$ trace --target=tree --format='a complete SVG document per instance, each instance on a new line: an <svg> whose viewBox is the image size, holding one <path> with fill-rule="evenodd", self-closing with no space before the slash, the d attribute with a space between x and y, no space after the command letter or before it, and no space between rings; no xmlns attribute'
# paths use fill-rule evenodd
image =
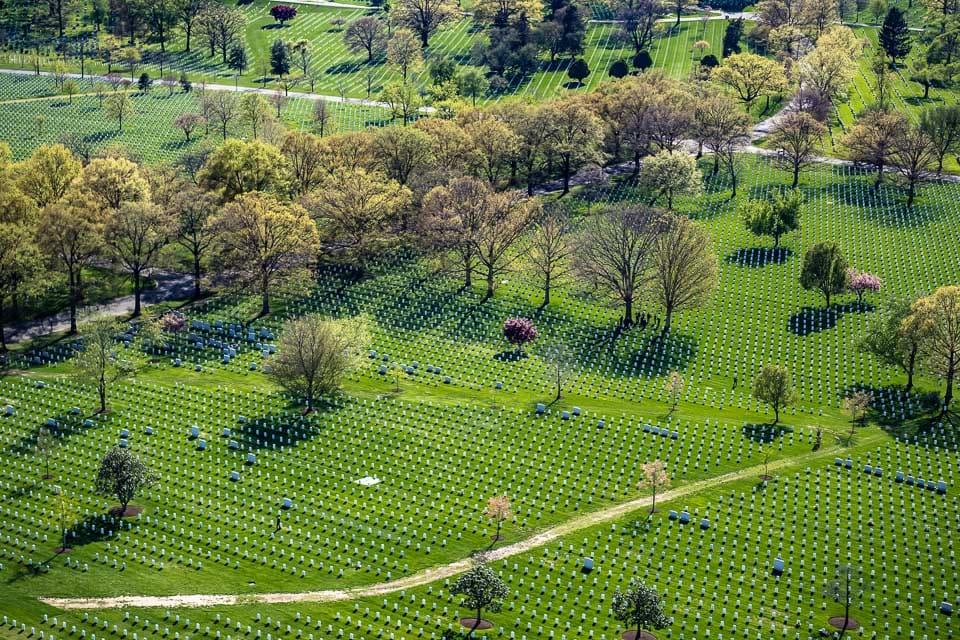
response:
<svg viewBox="0 0 960 640"><path fill-rule="evenodd" d="M71 105L72 104L72 100L75 95L79 93L79 86L76 80L69 78L64 81L64 82L61 90L63 94L68 96L68 99Z"/></svg>
<svg viewBox="0 0 960 640"><path fill-rule="evenodd" d="M374 135L372 149L374 156L374 164L381 169L390 178L405 186L411 182L413 176L431 161L431 140L427 134L417 129L392 126L379 129Z"/></svg>
<svg viewBox="0 0 960 640"><path fill-rule="evenodd" d="M666 464L661 460L657 459L641 465L641 479L638 484L638 489L642 491L648 489L652 489L652 498L650 512L651 516L657 512L655 506L658 489L668 489L672 481L666 469ZM667 384L670 388L665 390L673 397L673 407L675 408L678 399L684 388L683 376L674 370L668 378Z"/></svg>
<svg viewBox="0 0 960 640"><path fill-rule="evenodd" d="M81 331L82 348L78 348L75 360L75 369L81 380L92 384L96 387L99 399L99 413L107 413L107 399L110 386L133 372L132 364L116 355L118 330L113 318L99 317L86 324Z"/></svg>
<svg viewBox="0 0 960 640"><path fill-rule="evenodd" d="M150 185L137 164L123 157L96 158L86 166L77 184L86 191L91 194L106 208L117 211L124 202L135 202L148 200L150 195Z"/></svg>
<svg viewBox="0 0 960 640"><path fill-rule="evenodd" d="M418 35L422 48L427 48L432 34L455 15L455 6L451 0L397 0L391 6L391 11L395 16L398 23L403 24Z"/></svg>
<svg viewBox="0 0 960 640"><path fill-rule="evenodd" d="M873 23L875 24L879 22L881 16L886 16L888 9L888 5L887 0L869 0L866 8L867 12L873 19Z"/></svg>
<svg viewBox="0 0 960 640"><path fill-rule="evenodd" d="M649 205L653 206L659 198L666 197L668 211L672 210L675 197L683 195L697 195L703 191L703 178L694 158L685 152L662 150L655 155L644 160L639 173L639 184L650 196Z"/></svg>
<svg viewBox="0 0 960 640"><path fill-rule="evenodd" d="M538 118L544 128L544 153L553 157L560 169L563 185L561 196L569 193L570 176L583 165L600 160L599 147L603 133L600 121L586 106L575 100L568 99L545 103L538 112Z"/></svg>
<svg viewBox="0 0 960 640"><path fill-rule="evenodd" d="M844 408L851 416L852 420L850 436L855 432L853 426L859 421L863 422L866 418L866 413L873 401L873 394L867 391L861 390L856 390L845 397L843 402Z"/></svg>
<svg viewBox="0 0 960 640"><path fill-rule="evenodd" d="M938 175L942 172L944 158L950 153L956 153L960 144L960 105L942 105L922 110L920 116L920 128L926 135L933 147L937 165L936 171Z"/></svg>
<svg viewBox="0 0 960 640"><path fill-rule="evenodd" d="M485 182L472 177L464 177L455 180L448 185L435 187L424 198L421 225L425 238L441 255L452 257L456 270L464 274L464 288L472 287L472 272L478 268L483 269L487 287L487 299L493 295L497 276L508 270L515 259L510 250L537 214L538 205L535 201L510 194L496 192Z"/></svg>
<svg viewBox="0 0 960 640"><path fill-rule="evenodd" d="M14 167L14 172L18 188L31 199L39 209L58 201L66 194L70 186L82 170L82 164L66 147L60 144L53 145L41 145L34 150L30 157Z"/></svg>
<svg viewBox="0 0 960 640"><path fill-rule="evenodd" d="M911 36L906 18L902 10L897 7L891 7L885 16L878 39L879 44L894 65L897 59L902 59L909 53L912 47Z"/></svg>
<svg viewBox="0 0 960 640"><path fill-rule="evenodd" d="M249 64L245 47L241 44L236 44L230 50L228 60L228 67L234 70L241 76Z"/></svg>
<svg viewBox="0 0 960 640"><path fill-rule="evenodd" d="M282 25L287 21L294 19L297 15L297 11L296 7L285 5L274 5L269 12L274 19Z"/></svg>
<svg viewBox="0 0 960 640"><path fill-rule="evenodd" d="M216 2L209 2L204 7L201 13L197 16L198 24L201 34L208 44L211 58L219 49L222 64L227 64L229 52L238 41L242 41L246 19L242 11Z"/></svg>
<svg viewBox="0 0 960 640"><path fill-rule="evenodd" d="M732 156L737 149L748 140L752 122L748 114L739 109L730 97L723 95L712 95L698 102L694 110L693 135L700 144L713 152L714 156L712 175L716 175L719 171L721 159Z"/></svg>
<svg viewBox="0 0 960 640"><path fill-rule="evenodd" d="M70 333L77 333L77 308L82 299L81 275L84 268L90 266L102 249L104 216L101 206L93 197L74 189L62 199L46 207L41 211L39 227L44 230L38 237L38 241L45 255L49 256L57 269L66 273L68 282L68 296L70 316Z"/></svg>
<svg viewBox="0 0 960 640"><path fill-rule="evenodd" d="M412 31L405 29L396 29L387 44L387 58L390 64L396 67L401 74L403 82L406 82L409 71L418 67L422 62L423 48Z"/></svg>
<svg viewBox="0 0 960 640"><path fill-rule="evenodd" d="M180 183L168 208L175 219L176 227L175 241L189 253L193 277L193 299L200 299L202 292L202 270L203 260L215 240L217 230L208 223L216 214L218 207L215 197L211 194L202 191L194 185L187 183Z"/></svg>
<svg viewBox="0 0 960 640"><path fill-rule="evenodd" d="M45 468L43 479L47 480L53 477L50 473L49 467L51 458L59 445L59 441L54 433L47 426L43 426L38 429L34 448L36 456L43 461Z"/></svg>
<svg viewBox="0 0 960 640"><path fill-rule="evenodd" d="M33 202L16 187L9 171L0 166L0 351L5 352L7 348L3 321L7 304L15 302L18 298L34 292L39 287L43 272L43 257L37 240L38 222ZM9 149L0 143L0 155Z"/></svg>
<svg viewBox="0 0 960 640"><path fill-rule="evenodd" d="M547 343L540 348L539 353L540 358L547 366L547 370L550 381L555 383L556 392L555 401L559 401L561 397L563 379L575 369L577 363L575 355L565 343L554 340Z"/></svg>
<svg viewBox="0 0 960 640"><path fill-rule="evenodd" d="M291 62L289 49L286 43L279 39L273 42L270 51L270 65L271 71L274 75L283 76L289 73Z"/></svg>
<svg viewBox="0 0 960 640"><path fill-rule="evenodd" d="M595 214L587 221L576 252L577 268L584 279L624 304L623 326L630 327L633 323L633 305L649 278L649 272L655 257L655 239L659 224L659 215L653 210L641 205L606 207Z"/></svg>
<svg viewBox="0 0 960 640"><path fill-rule="evenodd" d="M227 276L256 289L262 297L261 315L270 314L270 291L280 278L288 278L302 272L317 254L320 246L316 226L300 205L284 205L274 195L258 192L241 194L217 215L212 223L218 230L217 247L219 256L228 271Z"/></svg>
<svg viewBox="0 0 960 640"><path fill-rule="evenodd" d="M671 621L664 611L664 604L658 592L652 587L643 584L640 578L632 578L626 591L622 593L618 588L613 595L611 602L611 608L615 619L625 624L634 626L637 630L635 636L636 640L641 640L645 629L665 629Z"/></svg>
<svg viewBox="0 0 960 640"><path fill-rule="evenodd" d="M800 227L799 219L801 202L801 196L794 191L785 197L777 192L770 200L749 199L740 206L741 216L747 229L754 234L760 236L771 236L774 240L774 247L778 247L780 239L783 235L792 232Z"/></svg>
<svg viewBox="0 0 960 640"><path fill-rule="evenodd" d="M796 396L789 369L783 366L775 365L765 365L755 378L753 382L753 395L759 400L768 404L775 412L774 426L779 422L779 414L781 410L795 401Z"/></svg>
<svg viewBox="0 0 960 640"><path fill-rule="evenodd" d="M542 308L550 304L550 296L552 288L562 283L571 271L570 259L573 248L569 240L569 223L558 215L548 215L535 225L531 236L527 259L540 282L544 292Z"/></svg>
<svg viewBox="0 0 960 640"><path fill-rule="evenodd" d="M391 246L399 239L395 229L401 211L409 206L412 196L410 190L377 171L369 171L358 167L350 170L342 170L325 176L316 190L303 197L302 202L318 224L325 253L347 263L363 265L370 256L377 255Z"/></svg>
<svg viewBox="0 0 960 640"><path fill-rule="evenodd" d="M202 115L197 113L185 112L177 116L173 123L175 127L183 131L187 142L189 142L191 134L200 126L204 123L205 119Z"/></svg>
<svg viewBox="0 0 960 640"><path fill-rule="evenodd" d="M578 82L578 87L583 86L583 80L590 75L590 69L586 62L583 58L577 58L568 68L567 73L568 77Z"/></svg>
<svg viewBox="0 0 960 640"><path fill-rule="evenodd" d="M307 315L285 323L280 337L277 353L269 359L269 376L286 390L303 398L308 412L312 411L315 399L319 396L332 394L340 388L343 377L360 366L365 359L363 354L369 343L369 334L366 322L362 317L340 320L325 320L317 315Z"/></svg>
<svg viewBox="0 0 960 640"><path fill-rule="evenodd" d="M182 24L185 37L185 45L184 50L189 53L191 50L191 39L194 27L197 22L199 17L210 0L181 0L175 4L174 11Z"/></svg>
<svg viewBox="0 0 960 640"><path fill-rule="evenodd" d="M843 637L848 627L853 628L850 610L855 597L863 596L864 589L861 571L852 565L846 564L837 569L834 579L826 582L824 589L824 595L836 602L844 602L844 617L840 637Z"/></svg>
<svg viewBox="0 0 960 640"><path fill-rule="evenodd" d="M947 412L953 397L953 384L957 369L960 364L960 286L946 286L938 289L931 295L917 300L912 304L910 315L903 321L901 330L905 333L917 336L921 356L931 371L945 378L946 389L944 394L941 417Z"/></svg>
<svg viewBox="0 0 960 640"><path fill-rule="evenodd" d="M732 54L724 59L723 64L712 71L711 79L732 89L748 111L755 100L761 96L767 96L767 105L764 110L769 109L769 96L786 88L786 76L782 65L773 60L752 53Z"/></svg>
<svg viewBox="0 0 960 640"><path fill-rule="evenodd" d="M685 388L685 381L682 375L677 371L670 371L664 385L663 389L668 395L671 401L670 413L676 410L680 398Z"/></svg>
<svg viewBox="0 0 960 640"><path fill-rule="evenodd" d="M854 162L874 165L876 172L875 189L879 187L883 179L884 170L891 159L897 142L902 136L907 125L901 114L880 110L872 110L861 117L842 139L842 144L846 149L847 157Z"/></svg>
<svg viewBox="0 0 960 640"><path fill-rule="evenodd" d="M876 276L866 272L862 272L849 266L846 271L847 289L854 293L857 297L857 304L862 306L863 295L867 292L879 292L881 288L881 280Z"/></svg>
<svg viewBox="0 0 960 640"><path fill-rule="evenodd" d="M118 121L118 130L122 131L123 122L126 118L128 120L135 115L135 110L133 101L126 92L116 92L107 97L104 103L104 109L107 117Z"/></svg>
<svg viewBox="0 0 960 640"><path fill-rule="evenodd" d="M472 637L476 629L482 623L482 614L484 610L495 612L499 611L505 598L509 595L510 591L506 584L500 579L492 569L481 562L475 566L457 579L450 587L450 594L464 596L463 603L468 609L476 611L477 615L472 627L468 633L468 637Z"/></svg>
<svg viewBox="0 0 960 640"><path fill-rule="evenodd" d="M223 141L226 141L229 124L237 118L239 111L239 103L235 94L225 91L215 91L211 97L209 107L209 117L220 125Z"/></svg>
<svg viewBox="0 0 960 640"><path fill-rule="evenodd" d="M907 383L904 390L908 393L912 390L915 366L919 350L919 340L918 327L912 323L904 323L905 319L911 315L911 303L907 298L898 297L889 300L881 307L858 340L857 345L860 351L872 355L885 365L899 367L907 376Z"/></svg>
<svg viewBox="0 0 960 640"><path fill-rule="evenodd" d="M741 51L740 42L744 28L744 22L743 18L738 18L727 23L724 34L722 45L722 52L721 57L726 58L732 54L739 54Z"/></svg>
<svg viewBox="0 0 960 640"><path fill-rule="evenodd" d="M128 505L142 489L152 486L159 481L159 476L148 468L133 452L128 449L117 446L110 450L102 460L96 481L96 489L98 493L114 496L120 501L120 507L117 512L120 517L125 516Z"/></svg>
<svg viewBox="0 0 960 640"><path fill-rule="evenodd" d="M367 55L366 61L369 63L373 61L375 54L380 53L385 41L385 26L383 20L370 16L365 16L351 23L344 32L344 42L351 52L365 51Z"/></svg>
<svg viewBox="0 0 960 640"><path fill-rule="evenodd" d="M160 251L169 241L174 232L174 219L158 205L142 202L125 202L108 217L105 229L105 239L115 260L128 272L133 282L134 296L133 317L139 316L141 310L142 280L143 272L154 265Z"/></svg>
<svg viewBox="0 0 960 640"><path fill-rule="evenodd" d="M665 314L662 332L666 334L670 331L672 315L676 311L702 306L708 302L717 285L718 277L718 263L710 237L702 227L685 217L672 216L660 222L661 228L655 237L652 248L654 264L652 283L653 294L658 303L663 306Z"/></svg>
<svg viewBox="0 0 960 640"><path fill-rule="evenodd" d="M505 495L500 495L489 498L483 514L494 521L496 525L496 533L494 537L494 541L501 540L501 532L502 524L513 516L509 497Z"/></svg>
<svg viewBox="0 0 960 640"><path fill-rule="evenodd" d="M640 71L645 71L653 66L653 60L648 51L646 50L642 50L635 54L632 61L634 68Z"/></svg>
<svg viewBox="0 0 960 640"><path fill-rule="evenodd" d="M259 141L246 142L230 138L209 156L198 176L199 183L204 189L218 192L225 203L243 194L255 191L279 193L285 192L288 187L288 176L285 160L277 148Z"/></svg>
<svg viewBox="0 0 960 640"><path fill-rule="evenodd" d="M907 125L902 129L901 133L894 141L890 162L897 170L908 192L907 201L907 208L912 207L916 194L918 184L930 177L930 171L936 159L937 151L933 142L921 128L911 125Z"/></svg>
<svg viewBox="0 0 960 640"><path fill-rule="evenodd" d="M476 102L478 97L483 95L487 90L489 85L483 73L476 69L465 69L457 78L460 94L471 99L473 106L476 106Z"/></svg>
<svg viewBox="0 0 960 640"><path fill-rule="evenodd" d="M803 169L815 162L815 154L818 148L820 140L827 132L826 127L815 119L810 114L803 112L789 112L774 125L767 142L777 150L776 160L780 166L792 172L793 177L792 188L798 187L800 173Z"/></svg>
<svg viewBox="0 0 960 640"><path fill-rule="evenodd" d="M145 94L149 93L152 86L153 82L148 73L144 72L139 76L137 85L139 90L141 94Z"/></svg>
<svg viewBox="0 0 960 640"><path fill-rule="evenodd" d="M538 335L538 332L532 320L521 317L512 317L506 319L503 324L502 332L507 341L511 344L515 346L518 352L522 353L523 345L535 341Z"/></svg>
<svg viewBox="0 0 960 640"><path fill-rule="evenodd" d="M806 290L817 290L825 296L826 307L830 307L831 295L842 293L846 285L846 274L847 264L838 247L835 243L827 241L816 244L805 252L800 279L801 286Z"/></svg>
<svg viewBox="0 0 960 640"><path fill-rule="evenodd" d="M615 16L620 26L619 36L627 45L632 46L635 54L647 50L652 43L654 38L657 21L666 15L667 9L663 2L659 0L617 0L613 5Z"/></svg>
<svg viewBox="0 0 960 640"><path fill-rule="evenodd" d="M241 122L245 123L251 128L253 140L258 140L258 135L264 127L267 120L271 119L270 108L266 100L262 95L255 93L246 93L240 99L239 110Z"/></svg>
<svg viewBox="0 0 960 640"><path fill-rule="evenodd" d="M801 58L798 64L801 94L812 94L828 101L844 96L856 71L856 62L862 54L863 45L850 28L834 24L821 34L814 49Z"/></svg>
<svg viewBox="0 0 960 640"><path fill-rule="evenodd" d="M393 119L401 118L405 127L411 119L415 118L422 105L422 100L418 89L410 82L390 82L383 90L380 95L380 101L386 104L391 112Z"/></svg>
<svg viewBox="0 0 960 640"><path fill-rule="evenodd" d="M629 66L622 60L618 60L613 62L608 72L611 77L619 79L626 77L629 73Z"/></svg>

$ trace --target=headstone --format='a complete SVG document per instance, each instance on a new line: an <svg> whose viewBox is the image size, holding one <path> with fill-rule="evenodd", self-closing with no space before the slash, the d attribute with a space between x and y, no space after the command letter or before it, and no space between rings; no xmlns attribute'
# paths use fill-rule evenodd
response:
<svg viewBox="0 0 960 640"><path fill-rule="evenodd" d="M545 413L546 409L545 405L542 403L537 403L536 406L536 414L540 415Z"/></svg>
<svg viewBox="0 0 960 640"><path fill-rule="evenodd" d="M679 516L679 520L680 524L687 524L691 521L691 517L690 513L684 510L680 512Z"/></svg>
<svg viewBox="0 0 960 640"><path fill-rule="evenodd" d="M251 465L256 463L256 456L253 452L248 452L247 457L247 465Z"/></svg>
<svg viewBox="0 0 960 640"><path fill-rule="evenodd" d="M282 501L282 505L281 505L283 509L291 509L293 506L291 499L287 498L283 498Z"/></svg>
<svg viewBox="0 0 960 640"><path fill-rule="evenodd" d="M952 603L947 602L943 601L940 606L940 612L946 615L952 615Z"/></svg>
<svg viewBox="0 0 960 640"><path fill-rule="evenodd" d="M239 481L240 477L238 472L236 471L232 471L230 476L230 480L233 481Z"/></svg>
<svg viewBox="0 0 960 640"><path fill-rule="evenodd" d="M583 561L582 572L585 573L589 573L593 571L594 567L594 562L593 558L589 557L585 557Z"/></svg>
<svg viewBox="0 0 960 640"><path fill-rule="evenodd" d="M197 449L200 450L205 450L206 448L206 441L202 439L200 439L199 441L198 439Z"/></svg>
<svg viewBox="0 0 960 640"><path fill-rule="evenodd" d="M195 425L191 427L190 433L190 437L193 438L198 438L200 434L199 427Z"/></svg>
<svg viewBox="0 0 960 640"><path fill-rule="evenodd" d="M782 576L785 567L783 559L779 558L775 558L773 563L772 574L775 576Z"/></svg>

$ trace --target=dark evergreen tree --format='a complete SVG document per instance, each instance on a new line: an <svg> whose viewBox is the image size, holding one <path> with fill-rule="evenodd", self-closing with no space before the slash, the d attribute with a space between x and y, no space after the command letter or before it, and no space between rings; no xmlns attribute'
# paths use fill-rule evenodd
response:
<svg viewBox="0 0 960 640"><path fill-rule="evenodd" d="M271 47L270 61L271 67L271 72L276 75L283 76L290 72L291 60L288 46L281 40L275 40Z"/></svg>
<svg viewBox="0 0 960 640"><path fill-rule="evenodd" d="M722 55L724 58L732 54L741 52L740 41L743 33L744 23L742 17L728 23L725 32L723 40Z"/></svg>
<svg viewBox="0 0 960 640"><path fill-rule="evenodd" d="M633 60L633 64L635 68L641 71L645 70L653 65L653 61L649 53L645 49L636 55Z"/></svg>
<svg viewBox="0 0 960 640"><path fill-rule="evenodd" d="M629 66L622 60L616 60L611 66L609 72L609 76L616 78L622 78L629 74Z"/></svg>
<svg viewBox="0 0 960 640"><path fill-rule="evenodd" d="M912 47L911 36L904 13L898 7L892 7L888 12L884 20L879 36L879 42L884 51L890 58L895 65L897 59L902 59L909 53Z"/></svg>

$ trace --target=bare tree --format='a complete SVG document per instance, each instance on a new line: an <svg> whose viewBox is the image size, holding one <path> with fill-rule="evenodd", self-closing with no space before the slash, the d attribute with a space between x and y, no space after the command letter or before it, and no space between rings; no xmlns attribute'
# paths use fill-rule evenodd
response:
<svg viewBox="0 0 960 640"><path fill-rule="evenodd" d="M715 289L718 281L718 268L717 257L710 238L706 231L688 218L675 216L668 219L663 230L655 236L654 249L655 267L652 282L654 295L665 311L662 333L669 333L673 311L701 306L707 302Z"/></svg>
<svg viewBox="0 0 960 640"><path fill-rule="evenodd" d="M933 142L929 136L917 126L905 126L900 136L894 140L890 162L897 169L908 192L907 201L907 208L912 207L917 191L918 185L932 176L932 171L937 161L937 153Z"/></svg>
<svg viewBox="0 0 960 640"><path fill-rule="evenodd" d="M559 285L571 271L570 257L573 249L569 239L570 226L568 222L558 214L549 214L536 224L531 238L527 259L542 285L544 294L542 307L549 305L552 287Z"/></svg>
<svg viewBox="0 0 960 640"><path fill-rule="evenodd" d="M134 304L133 317L139 316L141 310L142 278L144 271L153 265L161 249L169 242L175 230L172 214L149 202L140 202L125 202L111 214L106 223L105 238L114 258L129 274L133 282L134 292Z"/></svg>
<svg viewBox="0 0 960 640"><path fill-rule="evenodd" d="M771 131L768 141L777 151L776 161L778 165L792 172L793 178L792 187L797 188L799 181L800 172L815 161L815 155L819 145L820 139L827 131L826 127L809 114L804 112L790 112L778 121Z"/></svg>
<svg viewBox="0 0 960 640"><path fill-rule="evenodd" d="M366 62L372 62L375 56L382 52L386 42L384 22L376 17L366 16L351 23L347 28L344 34L344 41L350 51L364 51L367 55Z"/></svg>
<svg viewBox="0 0 960 640"><path fill-rule="evenodd" d="M229 125L238 118L239 112L239 106L237 97L233 93L222 91L212 92L209 107L210 115L220 126L223 140L226 140Z"/></svg>
<svg viewBox="0 0 960 640"><path fill-rule="evenodd" d="M635 204L624 207L608 207L595 214L587 223L576 252L577 267L584 279L623 303L624 313L622 323L626 328L633 325L633 306L648 279L654 257L655 239L660 216L653 209Z"/></svg>

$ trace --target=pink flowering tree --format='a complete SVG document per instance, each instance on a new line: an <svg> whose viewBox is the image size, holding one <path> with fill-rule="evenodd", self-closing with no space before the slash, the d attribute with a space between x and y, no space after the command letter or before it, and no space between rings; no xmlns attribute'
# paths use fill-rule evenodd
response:
<svg viewBox="0 0 960 640"><path fill-rule="evenodd" d="M875 275L865 272L858 271L857 269L851 267L846 269L847 289L856 294L858 305L862 304L864 294L868 292L875 293L881 291L881 280Z"/></svg>
<svg viewBox="0 0 960 640"><path fill-rule="evenodd" d="M278 22L282 25L287 21L296 17L297 13L297 9L294 7L286 5L275 5L270 10L270 15Z"/></svg>
<svg viewBox="0 0 960 640"><path fill-rule="evenodd" d="M496 534L493 541L499 541L501 538L501 531L503 522L511 518L512 514L511 505L509 497L505 495L490 497L483 514L496 522Z"/></svg>
<svg viewBox="0 0 960 640"><path fill-rule="evenodd" d="M533 342L538 337L538 332L532 320L521 317L513 317L505 320L503 327L503 334L507 341L516 347L519 352L522 352L523 345Z"/></svg>
<svg viewBox="0 0 960 640"><path fill-rule="evenodd" d="M661 460L657 459L642 465L642 473L638 488L642 490L649 488L652 489L652 500L650 514L656 513L655 505L658 488L666 488L670 486L670 476L667 471L665 463Z"/></svg>

